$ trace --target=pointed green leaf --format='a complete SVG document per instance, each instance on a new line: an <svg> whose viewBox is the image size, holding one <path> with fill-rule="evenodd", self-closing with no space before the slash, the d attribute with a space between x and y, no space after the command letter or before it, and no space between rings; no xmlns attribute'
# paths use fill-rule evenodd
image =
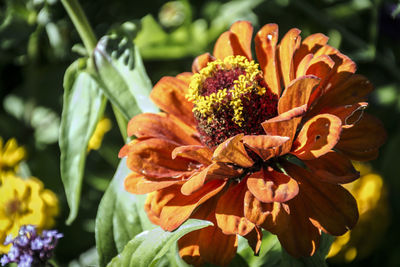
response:
<svg viewBox="0 0 400 267"><path fill-rule="evenodd" d="M133 195L124 190L124 178L131 172L126 165L126 159L122 159L118 167L113 179L105 193L100 203L97 214L95 231L96 241L96 245L99 256L99 265L104 266L115 256L122 251L127 243L135 236L143 231L154 227L148 219L143 208L146 195Z"/></svg>
<svg viewBox="0 0 400 267"><path fill-rule="evenodd" d="M104 36L98 43L94 51L94 62L100 83L104 93L114 106L118 108L127 120L140 113L145 112L157 112L158 108L149 100L149 95L152 88L152 84L147 75L141 58L138 50L131 40L126 37L122 38L114 36Z"/></svg>
<svg viewBox="0 0 400 267"><path fill-rule="evenodd" d="M133 267L152 267L156 265L158 261L175 243L179 238L192 231L197 230L212 225L212 222L198 220L194 219L190 219L173 232L167 232L158 227L155 229L143 232L138 235L127 244L122 253L115 257L107 266L110 267L116 266Z"/></svg>
<svg viewBox="0 0 400 267"><path fill-rule="evenodd" d="M98 87L96 81L87 73L83 69L85 64L82 59L75 62L67 69L64 79L64 99L60 130L59 144L61 152L61 159L60 164L61 172L61 176L70 210L69 216L66 224L70 224L77 216L80 198L83 175L88 143L94 131L98 121L103 114L106 101Z"/></svg>

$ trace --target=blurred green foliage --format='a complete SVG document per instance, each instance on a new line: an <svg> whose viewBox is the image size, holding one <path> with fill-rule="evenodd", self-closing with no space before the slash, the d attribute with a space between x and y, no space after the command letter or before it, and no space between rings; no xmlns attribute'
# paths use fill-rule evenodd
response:
<svg viewBox="0 0 400 267"><path fill-rule="evenodd" d="M159 0L138 2L125 0L114 1L96 0L86 0L81 3L97 36L121 34L135 39L136 48L140 53L153 85L163 76L190 70L193 58L200 53L211 51L217 37L238 19L250 20L257 29L266 23L273 22L279 24L281 36L292 27L302 29L303 37L319 31L329 36L331 44L356 61L359 73L368 77L377 88L369 100L369 111L383 121L389 137L387 143L381 150L381 155L373 164L375 170L383 175L387 184L392 221L388 230L373 254L368 257L343 266L397 266L400 261L400 228L400 200L397 196L400 186L399 178L400 120L400 3L396 1L370 0L272 0L190 1L186 0L167 2ZM60 199L62 214L58 221L58 228L66 236L61 240L57 253L57 261L63 266L74 260L73 266L89 264L87 259L92 259L95 252L92 248L95 244L94 231L95 219L100 200L118 164L117 154L123 143L117 126L118 122L114 120L112 131L107 134L100 150L91 152L87 159L82 190L83 195L77 220L70 226L64 225L69 211L60 176L60 154L57 142L62 107L63 85L63 76L68 66L79 57L86 55L78 35L59 0L5 0L0 2L0 135L5 139L16 137L28 150L27 164L32 174L43 180L47 187L56 192ZM113 119L111 106L107 105L105 115ZM80 257L85 250L89 252Z"/></svg>

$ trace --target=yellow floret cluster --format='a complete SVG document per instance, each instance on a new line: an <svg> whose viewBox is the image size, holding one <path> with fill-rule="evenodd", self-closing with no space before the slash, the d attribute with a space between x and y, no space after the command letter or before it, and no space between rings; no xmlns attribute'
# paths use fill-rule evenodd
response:
<svg viewBox="0 0 400 267"><path fill-rule="evenodd" d="M201 69L199 73L194 74L189 87L189 94L186 96L188 100L193 102L194 104L193 112L198 112L210 122L214 119L213 115L215 111L221 108L223 103L232 107L234 114L233 121L240 126L244 120L243 115L243 107L242 98L248 96L250 93L255 92L260 95L265 94L266 89L260 86L256 78L263 73L258 69L259 65L243 56L229 56L222 60L218 59L212 62L209 62L205 68ZM236 69L237 68L244 70L245 74L239 76L237 80L234 83L233 89L222 88L218 92L205 96L201 95L202 85L206 79L213 76L216 71ZM229 99L227 98L228 94L230 95Z"/></svg>

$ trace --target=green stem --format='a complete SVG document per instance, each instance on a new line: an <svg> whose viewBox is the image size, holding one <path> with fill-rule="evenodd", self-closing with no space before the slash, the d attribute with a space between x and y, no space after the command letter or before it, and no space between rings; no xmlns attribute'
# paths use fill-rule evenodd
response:
<svg viewBox="0 0 400 267"><path fill-rule="evenodd" d="M79 4L78 0L61 0L62 3L72 21L80 36L89 55L92 53L96 45L97 41L96 37L80 4Z"/></svg>
<svg viewBox="0 0 400 267"><path fill-rule="evenodd" d="M72 21L80 36L83 42L87 52L90 58L95 48L97 43L97 39L93 30L78 0L61 0L62 3ZM123 138L125 143L127 141L127 137L126 130L127 122L119 110L119 109L112 105L113 110L116 118ZM92 61L88 60L89 64Z"/></svg>

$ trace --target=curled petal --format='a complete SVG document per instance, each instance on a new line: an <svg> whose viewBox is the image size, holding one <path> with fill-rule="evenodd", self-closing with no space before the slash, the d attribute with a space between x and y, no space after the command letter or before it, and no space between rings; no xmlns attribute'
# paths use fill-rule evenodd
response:
<svg viewBox="0 0 400 267"><path fill-rule="evenodd" d="M255 48L257 56L261 69L264 74L264 79L271 91L280 97L281 92L280 85L280 80L278 70L278 65L276 57L276 47L278 40L278 24L267 24L262 27L255 37Z"/></svg>
<svg viewBox="0 0 400 267"><path fill-rule="evenodd" d="M154 87L150 95L150 97L155 104L163 110L179 118L187 124L194 126L195 123L192 111L194 105L186 99L185 96L188 92L188 84L184 81L180 79L173 77L163 77Z"/></svg>
<svg viewBox="0 0 400 267"><path fill-rule="evenodd" d="M282 39L279 48L279 60L280 64L281 74L283 78L284 86L287 87L291 81L295 78L295 72L293 58L295 52L300 46L301 39L300 34L300 30L296 28L292 28L294 29L289 30Z"/></svg>
<svg viewBox="0 0 400 267"><path fill-rule="evenodd" d="M320 48L324 47L327 43L329 38L323 34L319 33L318 33L307 36L302 42L299 49L296 52L294 56L294 62L296 69L304 57L305 57L309 54L315 54Z"/></svg>
<svg viewBox="0 0 400 267"><path fill-rule="evenodd" d="M265 219L261 226L263 228L274 234L276 234L280 233L285 230L288 224L290 217L290 211L288 205L284 203L274 202L271 210L268 215Z"/></svg>
<svg viewBox="0 0 400 267"><path fill-rule="evenodd" d="M356 201L350 193L340 185L326 183L319 181L319 178L302 168L292 164L285 165L285 170L299 182L300 188L299 198L304 200L310 218L315 226L333 235L342 235L350 229L354 227L358 219L358 211Z"/></svg>
<svg viewBox="0 0 400 267"><path fill-rule="evenodd" d="M245 194L244 203L244 214L247 219L256 225L262 225L268 216L270 216L274 206L274 203L264 203L259 201L251 192L247 190Z"/></svg>
<svg viewBox="0 0 400 267"><path fill-rule="evenodd" d="M272 157L274 157L276 148L282 145L288 141L289 137L276 136L262 135L251 135L247 136L243 136L243 143L258 155L265 161Z"/></svg>
<svg viewBox="0 0 400 267"><path fill-rule="evenodd" d="M160 225L164 230L168 231L172 231L179 227L183 222L187 220L194 210L200 205L217 194L219 192L222 190L226 183L225 181L221 180L215 180L207 183L200 189L192 194L187 196L181 193L181 189L174 191L174 194L171 200L166 203L161 212L160 217Z"/></svg>
<svg viewBox="0 0 400 267"><path fill-rule="evenodd" d="M210 165L206 168L201 171L194 174L185 182L181 189L182 194L186 195L190 195L198 190L203 186L205 182L213 180L218 179L226 180L230 178L239 177L242 172L234 169L227 165L223 163L216 162Z"/></svg>
<svg viewBox="0 0 400 267"><path fill-rule="evenodd" d="M334 62L329 56L325 55L322 55L318 57L314 57L311 61L306 71L307 76L308 75L314 75L321 78L327 77L331 71L335 63Z"/></svg>
<svg viewBox="0 0 400 267"><path fill-rule="evenodd" d="M327 153L336 145L339 140L341 131L341 120L335 116L330 114L321 114L314 117L305 123L303 127L299 133L296 142L298 143L298 147L291 153L303 160L309 160L317 158Z"/></svg>
<svg viewBox="0 0 400 267"><path fill-rule="evenodd" d="M217 204L215 213L218 226L221 228L224 234L238 234L242 236L246 235L252 231L255 225L244 217L244 200L245 194L247 190L246 185L246 178L240 182L240 183L236 185L232 185L220 198Z"/></svg>
<svg viewBox="0 0 400 267"><path fill-rule="evenodd" d="M311 63L312 58L313 60L314 55L310 53L303 57L301 61L299 62L296 70L296 74L295 76L296 78L299 77L306 75L307 70L309 67Z"/></svg>
<svg viewBox="0 0 400 267"><path fill-rule="evenodd" d="M282 173L272 170L265 170L265 169L251 175L247 180L247 186L249 190L256 198L262 202L266 203L279 202L284 202L288 201L294 197L298 194L298 185L296 181L290 177Z"/></svg>
<svg viewBox="0 0 400 267"><path fill-rule="evenodd" d="M205 165L207 165L211 164L212 152L208 147L199 145L190 145L188 146L183 146L177 147L173 150L172 155L172 159L174 159L177 157L181 157L192 160L196 161Z"/></svg>
<svg viewBox="0 0 400 267"><path fill-rule="evenodd" d="M219 162L232 163L242 167L249 167L253 166L254 162L248 155L241 140L244 136L243 134L239 134L228 139L219 145L215 150L213 156L213 160Z"/></svg>
<svg viewBox="0 0 400 267"><path fill-rule="evenodd" d="M368 114L364 114L360 121L350 128L343 129L340 141L335 148L351 158L355 160L368 160L372 158L377 155L378 148L384 144L386 140L387 136L386 132L383 127L381 122L376 118Z"/></svg>
<svg viewBox="0 0 400 267"><path fill-rule="evenodd" d="M208 53L204 53L203 55L197 56L193 62L192 67L192 72L195 73L199 72L200 70L208 65L208 63L214 61L215 59L212 55Z"/></svg>
<svg viewBox="0 0 400 267"><path fill-rule="evenodd" d="M163 139L151 138L137 142L133 142L129 144L129 148L127 164L130 169L147 177L157 178L176 177L183 175L185 172L189 171L190 161L182 159L178 159L172 160L171 155L172 151L177 147L176 143Z"/></svg>
<svg viewBox="0 0 400 267"><path fill-rule="evenodd" d="M278 105L278 113L281 114L290 110L294 108L302 106L307 103L311 94L313 90L319 83L320 79L314 76L303 76L299 78L292 81L287 87L279 100Z"/></svg>
<svg viewBox="0 0 400 267"><path fill-rule="evenodd" d="M320 181L325 182L336 184L342 184L351 182L355 180L360 177L359 172L355 170L350 160L345 156L338 153L334 151L330 151L316 159L304 161L306 165L315 175Z"/></svg>
<svg viewBox="0 0 400 267"><path fill-rule="evenodd" d="M284 117L280 116L273 118L262 123L262 126L265 132L269 135L289 137L289 141L288 141L281 146L276 149L275 154L276 156L283 155L289 152L291 149L293 141L292 141L296 133L297 127L301 120L301 117L291 117L299 112L297 110L293 113L290 111Z"/></svg>
<svg viewBox="0 0 400 267"><path fill-rule="evenodd" d="M151 138L149 137L163 138L174 141L181 144L200 144L198 139L196 130L172 115L164 113L155 114L151 113L145 113L138 115L131 119L128 124L128 135L130 136L134 135L138 138Z"/></svg>

